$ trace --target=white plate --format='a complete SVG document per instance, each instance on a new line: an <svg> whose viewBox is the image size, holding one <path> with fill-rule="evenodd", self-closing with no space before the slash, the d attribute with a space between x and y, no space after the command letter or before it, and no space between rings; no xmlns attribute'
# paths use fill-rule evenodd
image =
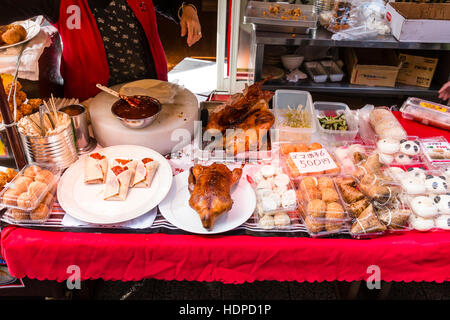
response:
<svg viewBox="0 0 450 320"><path fill-rule="evenodd" d="M65 171L59 182L57 193L59 203L66 213L79 220L90 223L101 224L108 224L119 223L136 218L148 212L157 206L166 196L170 189L173 178L171 166L165 158L155 151L141 146L129 145L119 145L102 149L98 151L110 159L115 158L136 159L151 158L159 162L159 167L150 188L130 188L126 201L107 201L103 200L104 185L88 185L84 183L84 159L87 155L81 158Z"/></svg>
<svg viewBox="0 0 450 320"><path fill-rule="evenodd" d="M14 44L1 46L0 44L0 49L4 49L16 46L27 42L34 38L40 31L40 25L35 22L32 20L25 20L27 21L16 22L11 24L17 24L21 25L25 28L27 32L27 36L24 40Z"/></svg>
<svg viewBox="0 0 450 320"><path fill-rule="evenodd" d="M159 206L160 212L170 223L179 228L186 231L198 234L214 234L221 233L232 230L241 225L249 219L255 210L256 204L256 197L254 192L249 183L243 178L233 187L231 195L234 202L231 210L218 218L211 230L204 229L197 212L189 206L189 202L190 194L188 188L188 181L189 171L184 171L176 176L168 195Z"/></svg>

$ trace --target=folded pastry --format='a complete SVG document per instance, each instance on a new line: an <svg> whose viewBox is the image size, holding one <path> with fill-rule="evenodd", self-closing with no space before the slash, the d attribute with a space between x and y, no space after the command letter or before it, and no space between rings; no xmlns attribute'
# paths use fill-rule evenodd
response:
<svg viewBox="0 0 450 320"><path fill-rule="evenodd" d="M154 176L159 166L159 163L149 158L145 158L140 161L137 161L136 171L131 185L132 187L141 188L147 188L151 186Z"/></svg>
<svg viewBox="0 0 450 320"><path fill-rule="evenodd" d="M386 230L386 226L380 222L375 213L371 203L360 215L353 224L351 228L351 234L358 234L375 233L382 232Z"/></svg>
<svg viewBox="0 0 450 320"><path fill-rule="evenodd" d="M126 200L129 188L133 173L131 169L126 166L117 165L112 167L108 170L105 186L104 196L104 200L117 201L122 201Z"/></svg>
<svg viewBox="0 0 450 320"><path fill-rule="evenodd" d="M364 198L364 195L357 189L349 185L342 184L338 186L340 187L341 193L345 201L350 204L360 200Z"/></svg>
<svg viewBox="0 0 450 320"><path fill-rule="evenodd" d="M89 155L85 158L84 177L84 182L88 184L101 184L105 183L108 167L108 160L105 156L98 153L94 153Z"/></svg>
<svg viewBox="0 0 450 320"><path fill-rule="evenodd" d="M112 167L117 166L127 166L131 171L131 176L130 185L131 187L134 180L134 179L138 162L137 160L125 159L114 159L112 165Z"/></svg>

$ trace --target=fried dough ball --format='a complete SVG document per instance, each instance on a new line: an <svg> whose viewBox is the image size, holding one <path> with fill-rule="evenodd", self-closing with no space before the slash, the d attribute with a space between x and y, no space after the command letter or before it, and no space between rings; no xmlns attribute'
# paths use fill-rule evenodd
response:
<svg viewBox="0 0 450 320"><path fill-rule="evenodd" d="M23 116L22 112L19 110L18 111L17 109L16 114L15 120L16 122L20 120Z"/></svg>
<svg viewBox="0 0 450 320"><path fill-rule="evenodd" d="M49 184L53 181L54 175L48 170L41 170L36 174L35 179L37 181L44 183L48 185Z"/></svg>
<svg viewBox="0 0 450 320"><path fill-rule="evenodd" d="M14 220L18 221L29 220L30 218L30 216L28 212L18 209L12 209L11 212L11 214Z"/></svg>
<svg viewBox="0 0 450 320"><path fill-rule="evenodd" d="M331 202L335 202L339 201L339 196L337 192L334 187L330 188L326 188L322 190L322 200L328 203Z"/></svg>
<svg viewBox="0 0 450 320"><path fill-rule="evenodd" d="M50 205L52 202L54 197L53 197L52 193L48 192L46 196L45 196L41 202L41 203L46 205L46 206L50 207Z"/></svg>
<svg viewBox="0 0 450 320"><path fill-rule="evenodd" d="M320 220L322 219L318 219L310 216L307 216L304 220L305 223L308 229L311 233L318 233L324 230L325 227L323 221Z"/></svg>
<svg viewBox="0 0 450 320"><path fill-rule="evenodd" d="M10 91L13 84L11 81L10 83L8 83L5 87L5 92L9 93L8 92ZM21 89L22 91L22 86L20 82L18 80L16 83L16 92L20 91Z"/></svg>
<svg viewBox="0 0 450 320"><path fill-rule="evenodd" d="M343 207L338 203L336 202L332 202L327 204L326 216L326 222L325 226L327 231L331 232L333 231L337 231L341 229L343 222L344 215L345 215Z"/></svg>
<svg viewBox="0 0 450 320"><path fill-rule="evenodd" d="M46 192L47 186L45 183L37 181L35 181L31 183L28 188L28 192L30 195L34 195L37 198L39 198Z"/></svg>
<svg viewBox="0 0 450 320"><path fill-rule="evenodd" d="M3 41L4 42L8 45L17 43L24 40L27 36L27 32L23 26L19 25L11 25L7 27L8 29L3 33L1 37Z"/></svg>
<svg viewBox="0 0 450 320"><path fill-rule="evenodd" d="M24 174L23 172L24 176L26 176L34 179L37 173L41 171L42 170L39 166L33 165L25 169Z"/></svg>
<svg viewBox="0 0 450 320"><path fill-rule="evenodd" d="M316 178L314 177L306 177L301 181L300 186L301 188L306 189L311 188L315 188L318 186L318 182Z"/></svg>
<svg viewBox="0 0 450 320"><path fill-rule="evenodd" d="M13 187L14 189L20 191L21 193L27 191L29 186L33 181L33 179L29 177L24 176L20 176L14 181L14 185Z"/></svg>
<svg viewBox="0 0 450 320"><path fill-rule="evenodd" d="M3 204L7 206L17 206L17 200L19 196L20 196L22 192L20 190L12 189L8 189L3 195Z"/></svg>
<svg viewBox="0 0 450 320"><path fill-rule="evenodd" d="M315 200L310 201L307 206L307 214L310 216L317 218L322 218L325 216L326 212L327 205L326 204L323 200L317 199L313 199Z"/></svg>
<svg viewBox="0 0 450 320"><path fill-rule="evenodd" d="M43 103L42 99L29 99L27 104L31 106L33 111L38 110L40 105Z"/></svg>
<svg viewBox="0 0 450 320"><path fill-rule="evenodd" d="M312 144L308 146L310 147L308 147L310 151L322 149L324 147L319 143L312 143Z"/></svg>
<svg viewBox="0 0 450 320"><path fill-rule="evenodd" d="M334 188L334 183L332 179L328 177L321 177L317 179L318 188L321 192L322 191L327 188Z"/></svg>
<svg viewBox="0 0 450 320"><path fill-rule="evenodd" d="M33 194L27 193L29 192L25 192L21 194L20 194L18 198L17 199L17 206L22 209L26 210L31 208L36 202L37 201L37 197Z"/></svg>
<svg viewBox="0 0 450 320"><path fill-rule="evenodd" d="M41 203L30 213L30 218L33 220L43 220L47 218L49 213L49 209L45 204Z"/></svg>
<svg viewBox="0 0 450 320"><path fill-rule="evenodd" d="M6 173L4 172L0 172L0 187L3 187L8 181L8 177Z"/></svg>
<svg viewBox="0 0 450 320"><path fill-rule="evenodd" d="M22 91L17 91L15 97L17 106L20 106L26 101L27 97L26 93ZM11 104L13 107L13 96L11 96L9 100L10 106L11 108Z"/></svg>
<svg viewBox="0 0 450 320"><path fill-rule="evenodd" d="M11 168L7 168L6 172L7 176L8 182L12 181L17 175L18 173L17 171Z"/></svg>

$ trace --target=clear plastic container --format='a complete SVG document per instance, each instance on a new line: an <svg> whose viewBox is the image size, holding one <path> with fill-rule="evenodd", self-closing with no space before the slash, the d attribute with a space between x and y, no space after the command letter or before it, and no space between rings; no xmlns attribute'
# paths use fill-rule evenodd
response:
<svg viewBox="0 0 450 320"><path fill-rule="evenodd" d="M450 145L445 137L434 137L430 138L420 139L420 142L422 149L424 159L428 164L430 166L449 166L450 162Z"/></svg>
<svg viewBox="0 0 450 320"><path fill-rule="evenodd" d="M318 83L322 83L327 81L328 75L325 69L320 62L312 61L308 62L305 62L304 65L307 72L313 81Z"/></svg>
<svg viewBox="0 0 450 320"><path fill-rule="evenodd" d="M399 141L407 138L407 134L403 127L397 119L389 108L385 107L377 107L372 110L369 114L367 121L371 126L375 135L376 135L380 138L385 138L396 139ZM364 137L371 141L371 137ZM360 125L366 125L366 123L361 123Z"/></svg>
<svg viewBox="0 0 450 320"><path fill-rule="evenodd" d="M351 219L346 211L341 197L333 178L329 176L318 176L314 177L305 177L295 182L295 186L299 203L299 213L309 233L312 237L319 237L348 232L349 226Z"/></svg>
<svg viewBox="0 0 450 320"><path fill-rule="evenodd" d="M7 216L8 220L15 224L24 225L38 224L46 222L50 216L53 206L56 200L56 184L44 197L36 208L32 210L24 210L12 208L9 208L5 214Z"/></svg>
<svg viewBox="0 0 450 320"><path fill-rule="evenodd" d="M374 152L375 148L374 146L370 146L364 145L359 141L352 141L343 144L343 145L334 148L333 151L336 160L338 161L342 168L341 173L351 175L356 170L356 166L365 158L370 154Z"/></svg>
<svg viewBox="0 0 450 320"><path fill-rule="evenodd" d="M280 145L280 157L287 173L292 180L296 180L304 176L327 175L338 175L341 171L341 167L335 159L333 153L328 150L327 147L319 143L306 144L282 143Z"/></svg>
<svg viewBox="0 0 450 320"><path fill-rule="evenodd" d="M263 229L271 229L288 228L291 224L291 219L292 213L295 213L297 209L297 200L295 191L289 177L283 171L281 167L272 164L270 165L259 165L251 166L247 172L247 179L255 191L257 202L256 210L258 223Z"/></svg>
<svg viewBox="0 0 450 320"><path fill-rule="evenodd" d="M314 102L314 105L316 122L319 132L325 141L332 143L354 140L358 132L358 123L352 112L347 105L342 103L328 102ZM342 113L344 118L345 116L345 121L349 130L337 130L325 129L320 123L319 119L323 117L336 117L341 115Z"/></svg>
<svg viewBox="0 0 450 320"><path fill-rule="evenodd" d="M406 138L399 141L397 139L381 138L376 135L376 140L377 152L379 153L380 159L384 164L389 165L395 166L404 165L425 165L426 163L423 155L422 148L420 141L418 136L407 136Z"/></svg>
<svg viewBox="0 0 450 320"><path fill-rule="evenodd" d="M339 82L343 80L344 74L341 68L332 60L322 60L320 63L324 68L331 82Z"/></svg>
<svg viewBox="0 0 450 320"><path fill-rule="evenodd" d="M276 90L273 99L273 109L275 116L275 121L273 133L271 137L272 142L290 142L309 143L313 134L317 131L314 115L313 102L310 93L306 91L288 90ZM297 128L288 126L284 124L286 120L285 115L289 108L296 109L299 105L303 107L309 118L309 128Z"/></svg>
<svg viewBox="0 0 450 320"><path fill-rule="evenodd" d="M402 112L402 116L407 119L416 121L426 125L430 125L447 130L450 130L450 107L440 104L420 99L421 98L410 97L405 101L400 110Z"/></svg>
<svg viewBox="0 0 450 320"><path fill-rule="evenodd" d="M2 205L8 208L17 209L27 211L34 210L40 204L43 199L57 184L61 174L61 170L54 166L31 163L24 167L8 185L7 187L0 192L0 201Z"/></svg>

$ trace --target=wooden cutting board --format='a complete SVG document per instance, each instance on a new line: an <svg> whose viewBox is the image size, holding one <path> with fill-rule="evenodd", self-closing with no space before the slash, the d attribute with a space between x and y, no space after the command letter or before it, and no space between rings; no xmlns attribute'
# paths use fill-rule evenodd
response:
<svg viewBox="0 0 450 320"><path fill-rule="evenodd" d="M184 138L188 132L193 139L194 125L194 121L198 120L198 111L199 113L198 101L195 95L185 88L178 87L178 91L173 104L163 104L161 112L156 120L148 127L141 129L132 129L124 127L120 121L111 113L111 107L117 99L117 98L104 92L99 93L92 101L89 108L92 126L95 137L100 145L104 147L127 144L128 145L141 145L152 149L164 155L172 152L173 148L188 144L190 140L184 140L179 137L180 130L176 131L172 138L172 135L176 129L185 129ZM112 86L113 90L119 91L123 85ZM161 82L158 80L151 80L157 82Z"/></svg>

